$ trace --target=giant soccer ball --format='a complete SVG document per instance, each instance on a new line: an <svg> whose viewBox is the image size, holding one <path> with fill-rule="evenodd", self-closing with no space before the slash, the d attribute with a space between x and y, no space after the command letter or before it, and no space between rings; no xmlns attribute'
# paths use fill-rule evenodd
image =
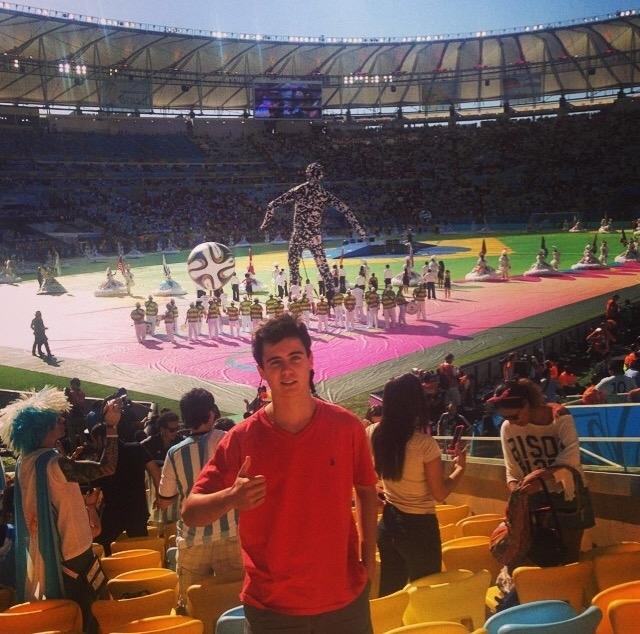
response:
<svg viewBox="0 0 640 634"><path fill-rule="evenodd" d="M226 245L214 242L208 242L197 245L191 252L187 260L187 267L189 275L196 284L207 290L217 290L223 287L233 275L235 268L234 256Z"/></svg>

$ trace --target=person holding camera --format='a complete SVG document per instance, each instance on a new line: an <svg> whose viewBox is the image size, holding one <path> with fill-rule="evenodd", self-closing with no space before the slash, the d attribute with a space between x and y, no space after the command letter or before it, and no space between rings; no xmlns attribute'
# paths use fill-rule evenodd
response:
<svg viewBox="0 0 640 634"><path fill-rule="evenodd" d="M18 457L15 478L16 566L16 590L18 602L65 598L75 600L81 607L88 632L93 621L90 607L103 580L92 549L92 532L80 485L114 473L118 459L118 426L121 414L120 403L114 399L104 405L105 439L99 461L80 461L60 455L54 448L59 440L65 436L65 424L69 403L63 391L47 386L39 392L12 402L0 412L0 438Z"/></svg>
<svg viewBox="0 0 640 634"><path fill-rule="evenodd" d="M441 541L435 509L436 501L443 501L456 486L463 475L466 464L466 454L456 446L452 448L453 468L450 474L445 475L439 446L427 431L429 424L429 410L425 393L419 378L409 373L387 382L384 389L382 420L366 429L371 441L375 468L382 482L385 503L382 517L378 525L378 545L381 559L380 596L388 595L404 587L408 582L441 571Z"/></svg>
<svg viewBox="0 0 640 634"><path fill-rule="evenodd" d="M123 388L117 391L114 402L118 403L122 416L118 432L119 456L115 471L110 476L101 478L92 484L102 489L104 497L102 516L102 530L95 540L103 546L107 555L111 554L110 545L122 532L126 532L128 537L139 537L147 535L147 522L149 515L146 496L145 471L149 475L157 492L160 479L160 468L152 456L139 442L131 441L131 430L138 426L133 411L131 402ZM90 432L99 452L106 441L108 429L105 420L103 425L97 424Z"/></svg>

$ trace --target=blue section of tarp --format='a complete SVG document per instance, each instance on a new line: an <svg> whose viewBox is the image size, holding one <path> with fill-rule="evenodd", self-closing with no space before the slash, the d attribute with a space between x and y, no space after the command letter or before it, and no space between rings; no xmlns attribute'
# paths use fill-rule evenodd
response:
<svg viewBox="0 0 640 634"><path fill-rule="evenodd" d="M640 437L640 405L632 405L613 404L593 406L572 406L568 407L575 420L579 437ZM640 443L634 442L615 443L607 442L588 442L580 441L581 447L625 467L640 467ZM602 462L583 453L581 458L584 464L602 465Z"/></svg>
<svg viewBox="0 0 640 634"><path fill-rule="evenodd" d="M367 257L369 258L379 256L384 257L387 255L398 255L398 253L390 251L387 253L385 248L386 244L382 242L369 243L361 242L345 244L344 246L326 249L326 254L328 258L337 259L341 257L347 258ZM435 244L422 242L413 242L414 254L423 256L426 255L448 255L471 251L468 247L445 246L439 246Z"/></svg>

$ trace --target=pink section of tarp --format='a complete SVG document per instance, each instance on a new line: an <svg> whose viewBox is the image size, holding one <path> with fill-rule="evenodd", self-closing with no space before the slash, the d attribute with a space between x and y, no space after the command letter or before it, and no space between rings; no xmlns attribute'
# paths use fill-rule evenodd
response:
<svg viewBox="0 0 640 634"><path fill-rule="evenodd" d="M517 278L507 283L465 283L455 286L451 300L442 300L442 290L438 291L439 299L427 302L427 321L421 322L408 316L409 326L388 331L367 329L361 326L354 334L334 328L331 320L329 334L317 333L314 319L312 323L313 349L317 381L337 377L455 339L472 339L475 333L619 289L639 283L639 268L625 267L616 269L549 278ZM192 344L182 335L176 345L165 340L162 326L159 338L149 338L144 345L137 344L129 317L133 300L91 299L67 296L42 298L29 295L31 305L21 319L20 334L6 330L0 336L0 345L29 348L31 344L28 328L26 338L24 332L35 309L41 309L47 325L53 352L59 357L93 359L98 363L127 363L170 373L178 373L212 381L255 386L259 378L251 355L249 334L235 340L226 335L219 341L204 339ZM23 294L27 284L18 289L2 289ZM179 302L183 321L187 304Z"/></svg>

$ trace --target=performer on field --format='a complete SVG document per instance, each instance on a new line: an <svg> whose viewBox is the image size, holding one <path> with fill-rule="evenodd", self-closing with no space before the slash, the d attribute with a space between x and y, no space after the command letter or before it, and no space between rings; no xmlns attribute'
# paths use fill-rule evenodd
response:
<svg viewBox="0 0 640 634"><path fill-rule="evenodd" d="M149 295L148 299L145 303L145 311L146 321L150 324L150 329L149 334L154 337L155 334L156 322L158 314L158 304L154 301L153 296Z"/></svg>
<svg viewBox="0 0 640 634"><path fill-rule="evenodd" d="M289 250L288 257L291 282L300 281L299 263L304 249L309 249L314 257L319 272L324 282L328 297L332 298L334 291L331 275L322 243L321 227L323 211L327 206L331 206L344 215L353 229L360 235L362 239L366 239L366 232L348 206L324 188L322 181L324 177L324 168L318 163L312 163L306 168L307 181L295 187L269 203L261 228L264 232L271 222L275 211L279 206L294 203L293 229L289 242Z"/></svg>
<svg viewBox="0 0 640 634"><path fill-rule="evenodd" d="M135 303L135 308L130 314L135 330L136 337L138 342L141 343L145 342L146 332L145 312L142 308L140 302Z"/></svg>

